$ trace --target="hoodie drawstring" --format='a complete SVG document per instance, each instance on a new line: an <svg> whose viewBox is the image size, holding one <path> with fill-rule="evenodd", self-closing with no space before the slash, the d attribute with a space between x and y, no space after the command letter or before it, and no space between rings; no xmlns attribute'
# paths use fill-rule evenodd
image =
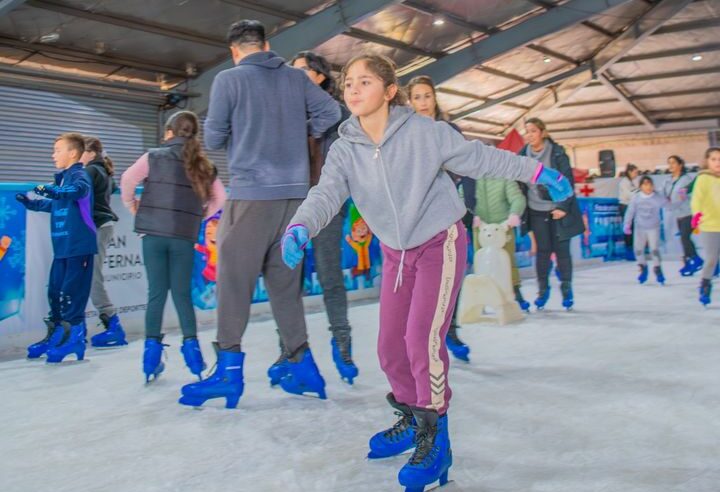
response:
<svg viewBox="0 0 720 492"><path fill-rule="evenodd" d="M392 208L394 221L395 222L398 245L402 244L400 231L399 216L396 206L392 198L392 194L390 189L386 172L380 152L380 146L375 147L374 159L379 161L383 176L383 181ZM398 288L402 286L404 262L406 250L401 246L402 250L401 254L400 263L398 269L398 273L396 278L393 292L396 293Z"/></svg>

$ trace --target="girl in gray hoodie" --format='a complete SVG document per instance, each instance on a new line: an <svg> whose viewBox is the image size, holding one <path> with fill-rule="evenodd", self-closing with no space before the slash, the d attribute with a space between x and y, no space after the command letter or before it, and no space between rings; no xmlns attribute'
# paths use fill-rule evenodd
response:
<svg viewBox="0 0 720 492"><path fill-rule="evenodd" d="M655 262L654 270L658 283L664 284L665 279L661 266L661 258L659 249L661 222L661 210L668 202L667 198L654 191L654 183L651 177L645 176L640 180L639 191L632 199L625 214L624 223L624 231L627 235L632 229L633 221L635 226L634 241L634 250L640 270L638 281L642 284L646 282L648 277L648 271L647 260L644 253L646 246Z"/></svg>
<svg viewBox="0 0 720 492"><path fill-rule="evenodd" d="M373 436L370 441L370 459L393 456L415 447L415 452L399 474L400 485L419 489L435 481L446 482L448 470L452 463L446 413L451 394L447 379L449 363L445 339L465 269L467 250L467 237L461 219L467 211L447 171L475 179L490 176L546 185L555 201L566 199L573 191L567 179L555 170L545 168L535 160L486 146L478 141L467 141L449 125L418 115L404 105L404 96L400 92L393 62L380 55L361 55L348 62L342 73L344 99L353 116L339 127L340 138L331 147L318 185L313 188L291 221L282 240L283 260L292 269L302 261L304 245L332 220L350 195L371 229L381 241L383 254L378 351L381 366L393 388L387 399L402 417L396 425Z"/></svg>

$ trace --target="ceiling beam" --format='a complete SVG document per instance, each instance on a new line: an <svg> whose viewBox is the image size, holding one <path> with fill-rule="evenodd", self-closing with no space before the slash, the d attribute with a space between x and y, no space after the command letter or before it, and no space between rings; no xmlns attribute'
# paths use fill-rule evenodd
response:
<svg viewBox="0 0 720 492"><path fill-rule="evenodd" d="M403 5L419 12L431 15L436 15L440 16L447 21L470 32L479 32L488 35L501 31L496 27L490 27L468 21L455 14L425 3L414 0L404 0ZM526 46L527 48L548 56L573 64L578 64L578 61L559 52L532 43Z"/></svg>
<svg viewBox="0 0 720 492"><path fill-rule="evenodd" d="M591 138L624 135L629 135L635 133L647 133L646 128L642 125L609 125L582 129L570 128L563 129L559 128L552 130L553 137L560 140L567 139ZM656 132L679 131L701 131L714 130L720 128L720 119L703 117L704 118L691 118L675 120L658 121Z"/></svg>
<svg viewBox="0 0 720 492"><path fill-rule="evenodd" d="M404 75L401 80L404 84L414 76L420 74L429 75L437 83L441 83L466 70L504 53L525 45L544 36L572 26L594 15L605 11L614 6L624 4L628 0L570 0L563 9L553 9L533 17L517 25L484 38L469 46L409 73Z"/></svg>
<svg viewBox="0 0 720 492"><path fill-rule="evenodd" d="M168 95L178 95L184 97L197 97L198 93L173 90L162 90L154 86L137 84L132 84L92 79L58 72L52 72L45 70L36 70L11 66L0 65L0 74L6 74L12 78L22 78L34 81L41 81L45 84L64 84L75 87L84 87L85 94L94 91L102 91L111 92L119 96L163 99Z"/></svg>
<svg viewBox="0 0 720 492"><path fill-rule="evenodd" d="M710 17L708 18L684 22L676 23L662 27L655 32L654 35L659 35L685 32L711 28L720 27L720 17Z"/></svg>
<svg viewBox="0 0 720 492"><path fill-rule="evenodd" d="M494 126L505 127L506 123L490 120L478 118L470 117L464 119L464 121L477 123L490 126Z"/></svg>
<svg viewBox="0 0 720 492"><path fill-rule="evenodd" d="M588 20L579 23L590 29L607 37L612 38L616 34ZM559 6L551 2L540 0L527 0L528 2L544 8L548 10L558 7Z"/></svg>
<svg viewBox="0 0 720 492"><path fill-rule="evenodd" d="M496 69L487 66L481 65L475 68L479 71L493 75L497 77L503 78L519 82L526 84L532 84L537 81L530 79Z"/></svg>
<svg viewBox="0 0 720 492"><path fill-rule="evenodd" d="M683 56L720 51L720 43L712 43L710 44L681 48L635 55L626 56L617 61L617 63L625 63L660 59L678 56Z"/></svg>
<svg viewBox="0 0 720 492"><path fill-rule="evenodd" d="M0 17L10 12L19 6L23 4L27 0L0 0Z"/></svg>
<svg viewBox="0 0 720 492"><path fill-rule="evenodd" d="M542 81L537 82L526 87L500 97L488 100L480 105L468 109L455 114L451 116L451 121L457 121L483 110L524 95L534 91L560 82L581 73L590 71L590 65L584 64Z"/></svg>
<svg viewBox="0 0 720 492"><path fill-rule="evenodd" d="M598 79L612 94L616 96L619 101L643 124L650 130L655 129L655 123L644 110L633 101L621 90L617 86L617 85L604 74L598 74Z"/></svg>
<svg viewBox="0 0 720 492"><path fill-rule="evenodd" d="M0 36L0 45L9 46L15 48L32 52L31 54L42 54L46 53L53 54L115 66L127 67L186 78L187 75L184 69L170 66L156 64L131 58L121 57L105 54L99 55L95 53L63 46L38 43L29 43L2 36Z"/></svg>
<svg viewBox="0 0 720 492"><path fill-rule="evenodd" d="M223 38L211 37L200 33L171 26L148 22L140 19L112 14L100 13L82 9L53 0L27 0L26 4L31 7L50 11L74 17L133 30L145 32L162 36L220 48L227 48L227 44Z"/></svg>
<svg viewBox="0 0 720 492"><path fill-rule="evenodd" d="M701 95L720 94L720 87L709 87L711 88L694 89L664 92L657 94L637 94L628 98L632 101L659 99L663 99L675 97ZM610 98L608 99L597 99L582 101L570 102L563 104L562 108L580 107L596 105L604 105L618 102L617 98Z"/></svg>
<svg viewBox="0 0 720 492"><path fill-rule="evenodd" d="M660 0L648 8L641 14L623 31L610 41L598 51L589 62L592 68L592 72L583 72L574 77L568 78L543 97L524 115L513 123L516 124L528 117L548 112L560 107L565 103L571 100L580 91L592 83L598 81L599 77L607 72L611 66L654 33L666 22L694 0ZM616 86L621 83L616 79L612 82ZM648 125L643 119L643 125Z"/></svg>
<svg viewBox="0 0 720 492"><path fill-rule="evenodd" d="M720 73L720 67L705 67L707 68L685 70L681 71L660 73L656 74L647 75L614 79L615 84L625 84L639 82L643 82L667 79L700 75L706 75Z"/></svg>
<svg viewBox="0 0 720 492"><path fill-rule="evenodd" d="M272 49L284 58L288 58L300 51L311 49L346 31L353 25L371 16L390 5L398 2L398 0L365 0L361 2L345 0L341 0L323 10L305 18L275 34L271 35L268 39ZM198 78L190 83L202 96L191 100L191 109L199 113L204 113L207 109L210 89L213 80L218 72L233 67L232 60L227 60L203 72Z"/></svg>
<svg viewBox="0 0 720 492"><path fill-rule="evenodd" d="M221 0L222 3L244 8L252 11L287 20L295 21L299 21L308 16L306 14L279 7L272 7L259 2L243 0Z"/></svg>
<svg viewBox="0 0 720 492"><path fill-rule="evenodd" d="M436 90L441 93L449 95L454 96L485 102L491 99L490 97L486 97L462 91L460 91L446 87L438 87ZM509 101L502 103L503 105L517 109L526 110L530 108L527 106Z"/></svg>

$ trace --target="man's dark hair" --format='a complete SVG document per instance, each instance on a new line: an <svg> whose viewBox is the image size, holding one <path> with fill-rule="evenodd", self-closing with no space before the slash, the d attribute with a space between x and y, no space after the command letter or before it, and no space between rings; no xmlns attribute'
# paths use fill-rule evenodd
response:
<svg viewBox="0 0 720 492"><path fill-rule="evenodd" d="M265 28L263 24L256 20L242 20L232 24L228 32L227 39L229 45L252 45L262 49L266 41L265 34Z"/></svg>

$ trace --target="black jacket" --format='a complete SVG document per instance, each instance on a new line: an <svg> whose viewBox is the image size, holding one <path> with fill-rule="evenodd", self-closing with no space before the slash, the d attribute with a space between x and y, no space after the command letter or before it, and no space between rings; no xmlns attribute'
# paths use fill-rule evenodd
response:
<svg viewBox="0 0 720 492"><path fill-rule="evenodd" d="M93 220L97 228L110 221L118 221L118 217L113 211L110 204L111 196L117 188L116 182L114 181L113 177L108 174L101 160L89 162L85 168L92 182L94 199L93 216Z"/></svg>
<svg viewBox="0 0 720 492"><path fill-rule="evenodd" d="M567 215L559 220L558 237L561 240L569 239L585 232L585 227L581 212L575 195L562 202L556 204L556 208L564 211ZM569 159L563 147L551 139L548 141L552 144L551 165L552 168L562 173L570 182L574 187L574 178ZM529 230L529 205L525 211L522 220L522 233L526 235ZM520 150L519 155L528 156L528 144ZM519 183L522 190L526 197L528 193L528 186L524 183ZM541 189L541 193L546 199L550 199L549 195L546 190Z"/></svg>

